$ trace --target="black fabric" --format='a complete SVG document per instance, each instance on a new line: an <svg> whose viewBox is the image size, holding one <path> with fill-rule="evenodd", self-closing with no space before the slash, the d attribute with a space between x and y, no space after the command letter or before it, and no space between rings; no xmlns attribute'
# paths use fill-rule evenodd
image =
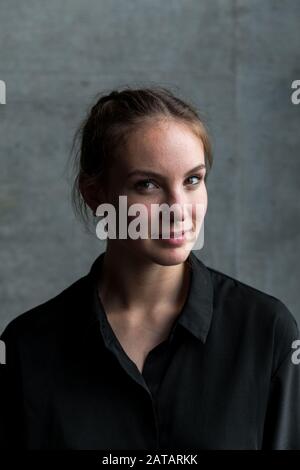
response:
<svg viewBox="0 0 300 470"><path fill-rule="evenodd" d="M173 325L168 338L151 350L146 358L142 373L124 351L109 323L96 288L103 259L103 252L94 262L89 273L81 278L55 297L20 315L8 324L1 336L6 345L6 364L0 366L0 448L51 449L255 449L300 449L300 366L292 362L292 341L299 338L296 321L285 305L279 300L231 277L206 266L192 251L188 257L191 264L191 276L188 295L183 308Z"/></svg>

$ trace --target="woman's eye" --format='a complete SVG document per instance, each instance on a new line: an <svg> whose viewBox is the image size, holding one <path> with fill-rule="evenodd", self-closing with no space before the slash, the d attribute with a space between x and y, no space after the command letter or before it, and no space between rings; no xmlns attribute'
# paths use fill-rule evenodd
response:
<svg viewBox="0 0 300 470"><path fill-rule="evenodd" d="M154 183L149 179L144 180L139 181L135 184L135 188L144 190L153 189L151 186L155 187ZM149 186L150 184L150 188Z"/></svg>
<svg viewBox="0 0 300 470"><path fill-rule="evenodd" d="M189 184L194 185L195 185L199 183L203 178L202 176L193 175L189 177L188 180L195 179L196 179L194 183L193 182Z"/></svg>

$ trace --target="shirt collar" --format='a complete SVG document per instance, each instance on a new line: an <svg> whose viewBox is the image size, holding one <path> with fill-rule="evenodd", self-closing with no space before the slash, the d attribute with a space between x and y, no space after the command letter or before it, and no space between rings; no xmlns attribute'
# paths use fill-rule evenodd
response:
<svg viewBox="0 0 300 470"><path fill-rule="evenodd" d="M196 337L205 343L210 328L213 311L213 285L210 272L203 262L191 251L188 258L191 266L191 277L189 290L186 301L178 321Z"/></svg>
<svg viewBox="0 0 300 470"><path fill-rule="evenodd" d="M191 276L188 294L185 303L177 320L181 325L204 343L205 343L210 328L213 311L213 285L209 269L205 265L195 254L192 250L188 257L191 268ZM102 252L93 263L87 276L91 283L92 291L92 311L91 322L99 321L102 333L106 342L109 343L113 340L112 331L100 299L98 295L97 285L99 281L99 276L105 252Z"/></svg>

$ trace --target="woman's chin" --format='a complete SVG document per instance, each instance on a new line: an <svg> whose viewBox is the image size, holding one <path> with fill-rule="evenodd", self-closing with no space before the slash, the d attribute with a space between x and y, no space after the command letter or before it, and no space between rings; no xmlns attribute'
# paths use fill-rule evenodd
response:
<svg viewBox="0 0 300 470"><path fill-rule="evenodd" d="M179 264L185 261L189 255L190 251L191 251L192 247L190 243L186 243L186 244L179 246L166 245L162 246L155 246L151 251L151 259L158 264L163 265L174 265Z"/></svg>

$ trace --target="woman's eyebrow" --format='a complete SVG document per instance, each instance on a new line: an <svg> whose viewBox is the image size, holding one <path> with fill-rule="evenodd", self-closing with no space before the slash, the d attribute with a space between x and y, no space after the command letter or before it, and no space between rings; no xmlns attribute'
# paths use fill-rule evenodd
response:
<svg viewBox="0 0 300 470"><path fill-rule="evenodd" d="M136 175L150 176L163 178L165 176L151 170L144 169L140 169L138 170L134 170L130 172L127 174L127 178L129 178ZM206 169L206 165L204 164L200 164L195 167L184 174L184 176L186 176L191 173L194 172L198 171L202 169Z"/></svg>

